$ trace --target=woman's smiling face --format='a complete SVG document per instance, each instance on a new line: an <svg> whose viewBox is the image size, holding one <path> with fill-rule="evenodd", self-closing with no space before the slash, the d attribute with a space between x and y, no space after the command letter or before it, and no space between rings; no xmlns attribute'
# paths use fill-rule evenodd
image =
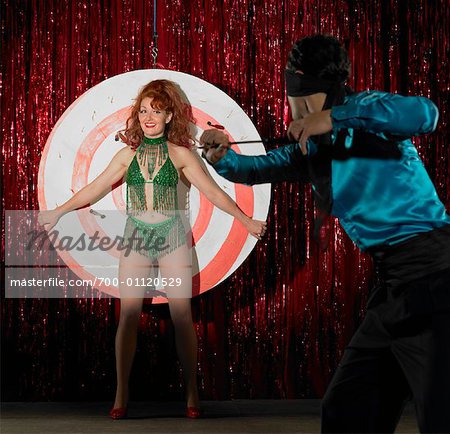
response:
<svg viewBox="0 0 450 434"><path fill-rule="evenodd" d="M165 131L166 126L172 118L172 113L169 113L164 110L157 109L152 107L153 98L146 97L142 100L139 112L139 119L140 125L144 133L145 137L151 138L155 138L163 136Z"/></svg>

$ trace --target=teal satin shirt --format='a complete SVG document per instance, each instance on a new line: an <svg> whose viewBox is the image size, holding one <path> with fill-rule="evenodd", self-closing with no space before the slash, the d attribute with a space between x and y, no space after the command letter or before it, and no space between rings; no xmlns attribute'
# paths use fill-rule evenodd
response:
<svg viewBox="0 0 450 434"><path fill-rule="evenodd" d="M386 138L385 134L399 137L400 159L351 158L346 160L333 160L331 177L332 199L332 214L337 217L350 238L363 250L376 245L397 243L418 234L450 223L450 218L441 202L414 145L408 137L432 132L436 127L438 116L438 109L429 99L422 97L404 96L376 91L367 91L347 96L343 105L333 107L331 114L333 126L333 141L340 129L348 129L349 134L345 146L352 147L352 129L362 129ZM218 174L231 181L249 185L285 181L308 181L306 159L316 151L314 141L308 140L308 155L303 155L298 144L281 147L260 156L243 156L230 149L224 157L213 165Z"/></svg>

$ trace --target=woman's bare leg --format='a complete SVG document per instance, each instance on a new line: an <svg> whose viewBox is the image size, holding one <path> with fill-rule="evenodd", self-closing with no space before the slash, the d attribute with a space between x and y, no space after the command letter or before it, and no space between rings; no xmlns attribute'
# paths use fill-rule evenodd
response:
<svg viewBox="0 0 450 434"><path fill-rule="evenodd" d="M198 407L199 401L197 382L197 338L193 324L191 310L191 299L175 299L169 299L170 314L175 328L175 335L177 352L183 367L183 372L186 388L186 396L187 406Z"/></svg>
<svg viewBox="0 0 450 434"><path fill-rule="evenodd" d="M143 302L143 295L145 291L145 287L134 286L138 282L139 284L142 278L146 279L151 271L151 260L135 252L131 251L128 256L121 255L119 269L119 281L125 283L120 285L120 317L115 342L117 385L114 408L119 408L127 406L129 395L129 378L134 357L136 351L137 335L138 326ZM133 283L133 286L127 285L127 278L129 283Z"/></svg>
<svg viewBox="0 0 450 434"><path fill-rule="evenodd" d="M186 388L186 394L187 406L199 407L199 399L197 381L197 338L193 324L191 308L192 286L192 269L189 249L185 245L180 247L173 252L161 258L159 262L161 277L166 278L168 283L173 282L174 286L166 286L171 317L174 325L177 352L182 365ZM177 278L181 284L176 286Z"/></svg>

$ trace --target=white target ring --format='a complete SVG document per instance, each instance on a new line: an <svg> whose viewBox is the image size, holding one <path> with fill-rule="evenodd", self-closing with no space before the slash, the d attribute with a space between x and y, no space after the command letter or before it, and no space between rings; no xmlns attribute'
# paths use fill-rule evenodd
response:
<svg viewBox="0 0 450 434"><path fill-rule="evenodd" d="M104 170L115 154L124 144L114 141L115 133L124 127L135 98L142 86L155 79L167 79L176 82L182 89L192 106L196 125L196 139L208 127L207 122L223 125L232 141L255 140L260 138L254 125L237 103L220 89L201 79L187 74L169 70L154 69L134 71L118 75L100 83L83 94L64 112L51 133L44 148L39 170L38 187L39 209L52 209L61 204L94 179ZM239 267L255 246L257 240L246 232L242 225L232 217L213 206L193 185L189 193L191 224L194 241L197 268L193 277L193 296L211 289L229 276ZM237 203L242 210L256 219L266 220L270 201L270 184L264 184L251 187L232 183L219 176L208 164L209 172L215 180ZM111 229L107 217L103 219L89 209L105 214L103 210L120 211L125 217L125 184L121 184L90 208L77 212L79 231L91 235L97 230L102 234L110 234ZM91 279L104 276L104 268L97 271L83 266L83 254L76 251L58 252L66 264L82 279ZM119 258L108 252L101 252L100 262L108 265L111 278L117 278ZM265 154L264 145L252 144L232 147L236 152L251 155ZM108 284L96 284L97 289L111 296L118 296L118 287ZM153 302L166 302L166 298L158 297Z"/></svg>

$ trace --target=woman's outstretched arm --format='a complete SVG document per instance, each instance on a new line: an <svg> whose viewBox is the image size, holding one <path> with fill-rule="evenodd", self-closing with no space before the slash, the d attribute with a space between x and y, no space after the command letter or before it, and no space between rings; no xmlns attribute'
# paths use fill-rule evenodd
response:
<svg viewBox="0 0 450 434"><path fill-rule="evenodd" d="M39 224L43 225L46 230L50 230L58 221L63 215L69 212L83 207L89 204L94 204L108 193L113 185L122 179L127 169L127 165L135 151L127 146L116 153L106 169L91 182L80 190L64 203L53 210L49 211L40 212L38 219Z"/></svg>
<svg viewBox="0 0 450 434"><path fill-rule="evenodd" d="M192 152L185 148L178 148L179 161L181 162L181 169L186 178L204 194L211 203L236 218L245 226L249 233L259 239L266 232L266 222L254 220L245 214L237 205L216 183L212 178L205 173L198 159Z"/></svg>

